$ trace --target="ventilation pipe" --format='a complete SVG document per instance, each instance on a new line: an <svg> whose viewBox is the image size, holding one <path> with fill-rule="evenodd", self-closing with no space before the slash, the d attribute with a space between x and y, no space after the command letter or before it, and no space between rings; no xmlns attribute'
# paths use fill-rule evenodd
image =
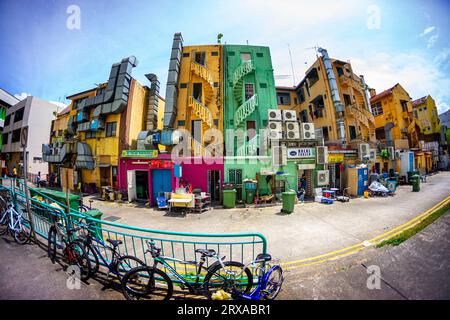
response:
<svg viewBox="0 0 450 320"><path fill-rule="evenodd" d="M331 91L331 95L335 109L338 118L337 123L338 133L339 139L344 146L346 143L345 125L343 115L344 110L344 106L340 99L339 91L333 69L327 50L322 48L318 48L318 51L322 56L328 79L329 84Z"/></svg>
<svg viewBox="0 0 450 320"><path fill-rule="evenodd" d="M177 96L178 98L177 86L180 68L181 55L182 53L183 39L181 33L175 33L174 35L171 56L169 66L168 78L166 88L166 97L164 117L163 123L164 131L172 129L176 117L177 111Z"/></svg>
<svg viewBox="0 0 450 320"><path fill-rule="evenodd" d="M146 130L152 131L157 129L158 113L159 92L160 88L160 82L155 74L149 74L145 75L151 84L149 95L146 126Z"/></svg>
<svg viewBox="0 0 450 320"><path fill-rule="evenodd" d="M368 106L368 109L370 113L372 113L372 109L370 99L371 101L371 97L370 92L368 85L365 83L365 79L363 75L358 76L361 78L362 83L366 98Z"/></svg>

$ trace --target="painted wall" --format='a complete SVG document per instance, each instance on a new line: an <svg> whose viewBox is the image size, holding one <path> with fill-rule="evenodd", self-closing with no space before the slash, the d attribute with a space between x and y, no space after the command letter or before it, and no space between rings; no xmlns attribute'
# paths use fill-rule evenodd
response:
<svg viewBox="0 0 450 320"><path fill-rule="evenodd" d="M413 114L417 121L420 127L422 133L426 135L436 133L440 133L441 127L440 120L438 114L436 105L434 100L429 94L423 103L415 105L413 105Z"/></svg>
<svg viewBox="0 0 450 320"><path fill-rule="evenodd" d="M240 129L247 130L247 126L246 121L256 121L256 132L267 127L268 115L268 109L277 109L275 85L272 62L269 48L261 46L233 45L224 45L224 78L225 88L224 97L225 97L224 104L225 111L224 116L224 130L230 129L233 130ZM236 126L235 112L246 102L245 95L245 84L253 84L258 104L254 111L240 124ZM242 65L243 61L242 54L249 54L251 61L254 66L254 71L245 74L236 85L232 85L236 70ZM235 155L238 147L235 145L233 150L226 150L228 156ZM225 136L225 144L229 138Z"/></svg>
<svg viewBox="0 0 450 320"><path fill-rule="evenodd" d="M224 162L223 157L218 157L216 158L193 158L189 159L191 163L182 163L182 178L192 185L194 189L199 188L204 192L208 192L208 171L220 170L220 185L222 185L224 178Z"/></svg>

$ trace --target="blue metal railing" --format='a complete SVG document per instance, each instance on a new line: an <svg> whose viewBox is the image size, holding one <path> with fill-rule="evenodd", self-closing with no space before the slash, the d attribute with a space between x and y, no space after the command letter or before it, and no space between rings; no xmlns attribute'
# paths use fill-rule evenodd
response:
<svg viewBox="0 0 450 320"><path fill-rule="evenodd" d="M239 261L244 264L254 259L258 253L267 253L267 240L262 234L256 233L222 234L194 233L168 231L137 227L93 218L93 217L70 208L67 216L67 205L59 202L42 193L36 188L29 187L31 193L41 196L44 201L28 197L36 234L47 240L48 231L55 217L63 218L66 224L78 224L82 221L94 223L98 235L104 239L115 239L123 242L119 247L119 252L124 255L132 255L139 258L147 263L151 263L151 257L144 254L147 248L146 241L152 238L162 249L162 255L188 261L198 261L194 249L201 248L215 249L220 256L226 256L227 260ZM0 190L6 190L11 193L14 203L26 213L26 202L27 198L23 182L15 179L3 179L3 185L9 182L9 186L0 186ZM178 273L187 275L192 274L195 270L193 266L173 262L173 266ZM109 259L110 252L99 247L102 253ZM55 203L62 208L57 208L45 202Z"/></svg>

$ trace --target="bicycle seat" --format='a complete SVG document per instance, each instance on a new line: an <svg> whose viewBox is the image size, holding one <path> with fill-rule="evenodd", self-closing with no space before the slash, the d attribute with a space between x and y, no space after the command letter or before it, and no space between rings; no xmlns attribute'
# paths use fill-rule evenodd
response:
<svg viewBox="0 0 450 320"><path fill-rule="evenodd" d="M215 256L216 255L216 251L213 249L196 249L195 252L198 253L199 253L204 256L211 257Z"/></svg>
<svg viewBox="0 0 450 320"><path fill-rule="evenodd" d="M272 260L272 258L270 254L258 254L255 260L255 262L267 262Z"/></svg>
<svg viewBox="0 0 450 320"><path fill-rule="evenodd" d="M116 247L123 243L121 240L119 240L107 239L106 241L110 243L113 247Z"/></svg>

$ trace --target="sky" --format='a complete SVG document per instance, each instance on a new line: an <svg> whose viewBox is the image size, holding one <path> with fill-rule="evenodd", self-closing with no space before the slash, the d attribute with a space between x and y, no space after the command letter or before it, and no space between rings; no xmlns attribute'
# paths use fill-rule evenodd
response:
<svg viewBox="0 0 450 320"><path fill-rule="evenodd" d="M440 114L450 108L450 18L450 2L443 0L420 1L416 0L243 0L185 0L160 1L152 0L0 0L0 87L19 97L33 95L55 102L68 103L67 96L93 87L108 80L111 65L130 55L136 56L139 62L132 75L145 85L150 85L144 74L157 73L161 83L161 90L164 95L173 36L174 32L182 32L185 45L210 44L216 43L218 34L223 33L222 43L261 45L270 47L277 85L290 86L299 82L316 58L315 46L319 46L327 49L331 57L351 62L355 73L364 75L369 86L380 92L400 82L414 100L429 94L436 100Z"/></svg>

